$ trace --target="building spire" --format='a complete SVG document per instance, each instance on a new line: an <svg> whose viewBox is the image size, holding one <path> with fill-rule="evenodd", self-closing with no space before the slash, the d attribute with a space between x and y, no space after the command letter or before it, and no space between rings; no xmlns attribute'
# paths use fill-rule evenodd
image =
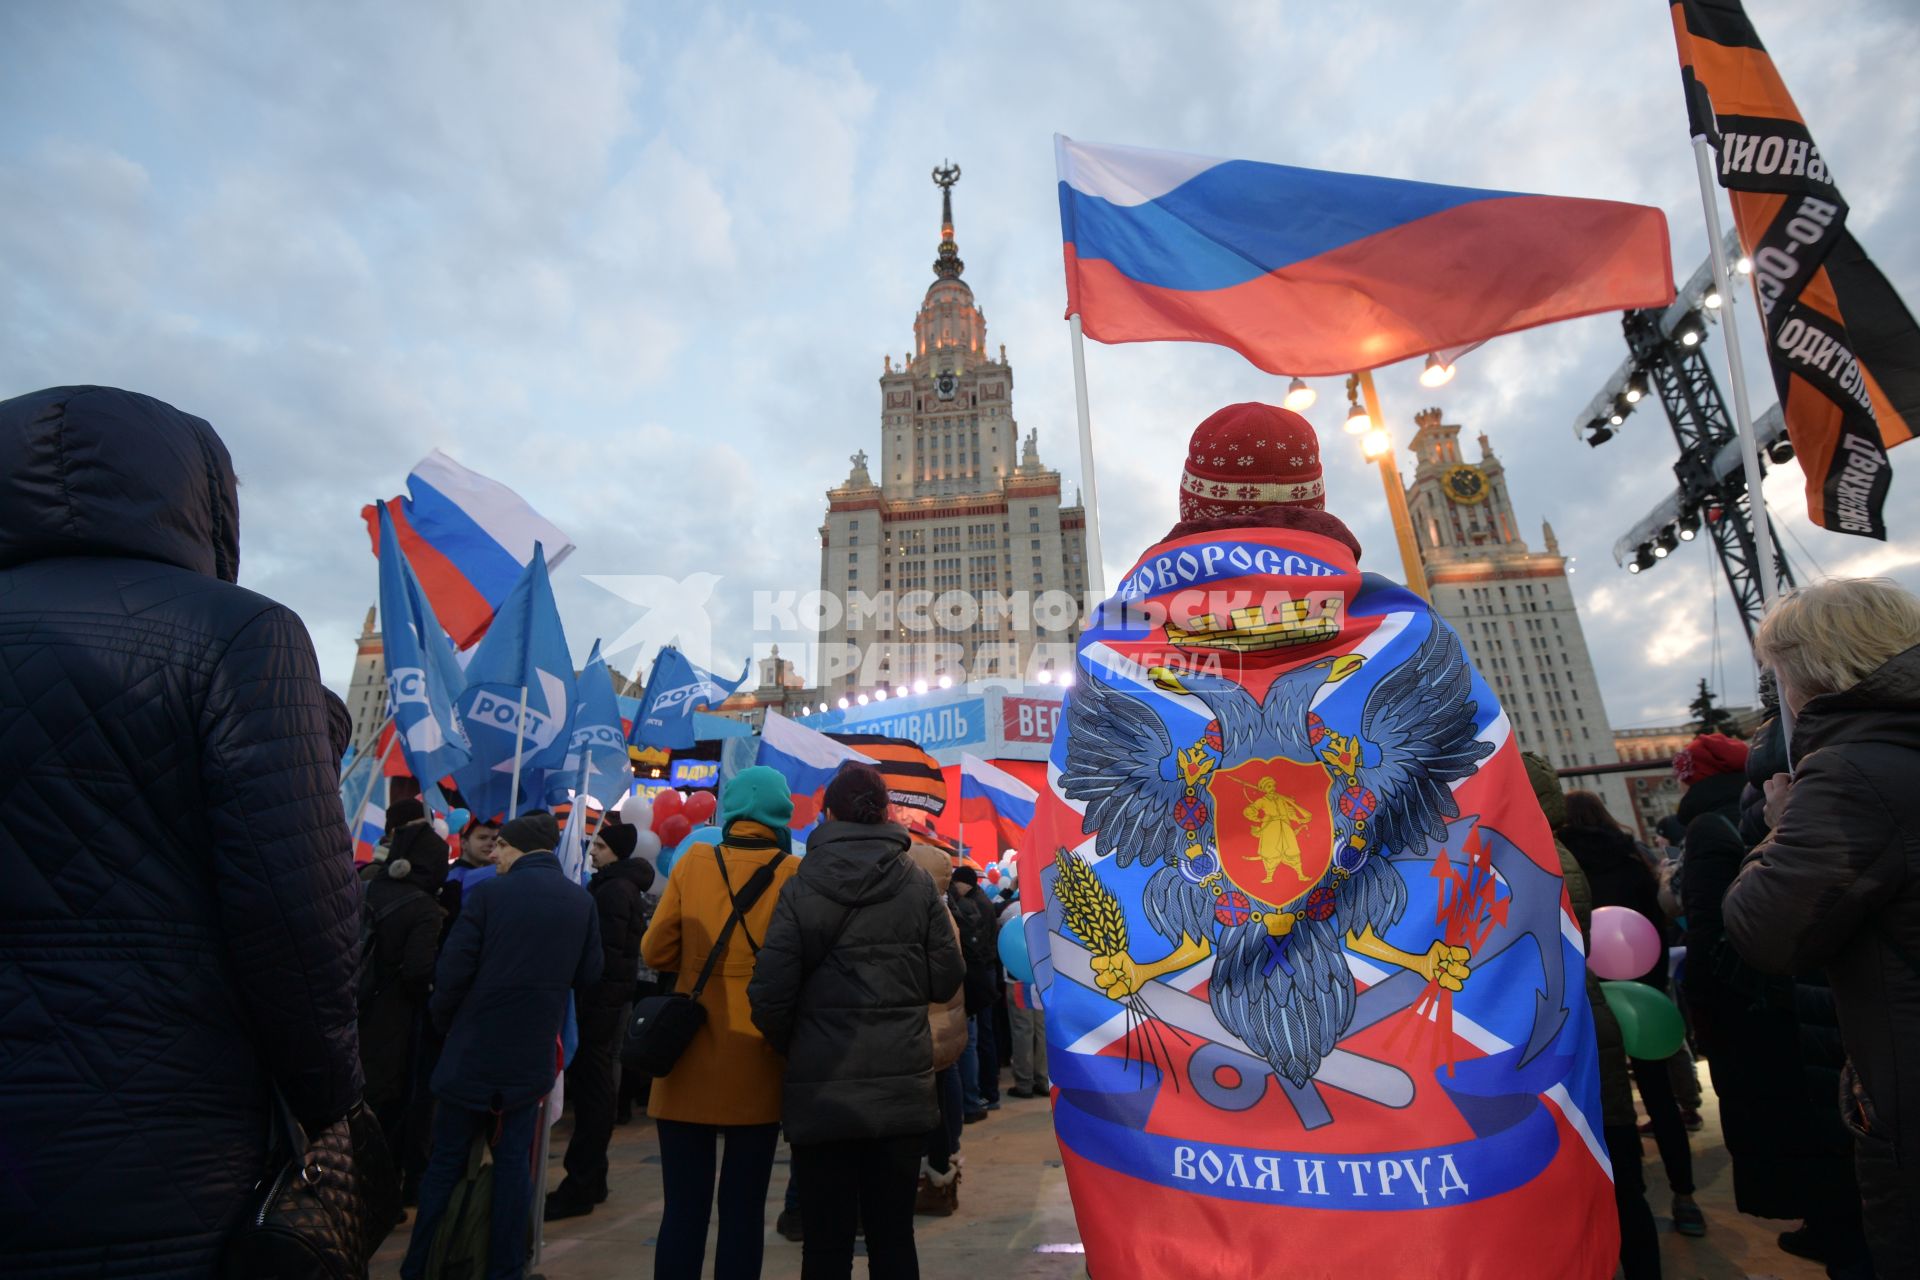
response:
<svg viewBox="0 0 1920 1280"><path fill-rule="evenodd" d="M964 262L959 258L954 232L951 196L951 190L961 177L961 167L944 161L942 166L932 169L932 181L942 189L942 237L933 269L936 276L945 279L957 279L964 271Z"/></svg>

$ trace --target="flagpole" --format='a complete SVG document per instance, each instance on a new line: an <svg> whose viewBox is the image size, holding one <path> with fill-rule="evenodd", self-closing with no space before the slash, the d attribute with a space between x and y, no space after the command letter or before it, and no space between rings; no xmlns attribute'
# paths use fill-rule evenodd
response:
<svg viewBox="0 0 1920 1280"><path fill-rule="evenodd" d="M1077 311L1069 317L1081 463L1085 532L1087 599L1085 612L1088 616L1105 595L1103 562L1099 525L1097 491L1081 317Z"/></svg>
<svg viewBox="0 0 1920 1280"><path fill-rule="evenodd" d="M1771 609L1778 595L1775 547L1761 484L1761 464L1749 405L1738 329L1737 308L1732 303L1731 285L1716 195L1710 144L1704 136L1693 137L1697 173L1708 233L1715 286L1724 303L1720 310L1737 430L1746 476L1759 578L1765 609Z"/></svg>
<svg viewBox="0 0 1920 1280"><path fill-rule="evenodd" d="M357 832L361 819L374 787L384 774L385 765L400 735L396 723L395 731L377 760L365 786L352 816L350 830Z"/></svg>
<svg viewBox="0 0 1920 1280"><path fill-rule="evenodd" d="M516 722L516 745L512 773L512 787L510 798L508 818L512 819L518 816L519 793L525 737L524 723L528 699L528 686L524 684L520 688L518 715Z"/></svg>

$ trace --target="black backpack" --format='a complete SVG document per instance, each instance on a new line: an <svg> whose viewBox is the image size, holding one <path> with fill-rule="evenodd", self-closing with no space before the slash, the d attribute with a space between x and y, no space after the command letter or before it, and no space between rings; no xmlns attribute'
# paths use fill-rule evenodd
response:
<svg viewBox="0 0 1920 1280"><path fill-rule="evenodd" d="M356 985L359 1007L364 1009L368 1003L385 989L382 977L378 943L379 939L378 926L411 901L411 895L400 894L376 909L369 901L363 901L357 950L358 964Z"/></svg>

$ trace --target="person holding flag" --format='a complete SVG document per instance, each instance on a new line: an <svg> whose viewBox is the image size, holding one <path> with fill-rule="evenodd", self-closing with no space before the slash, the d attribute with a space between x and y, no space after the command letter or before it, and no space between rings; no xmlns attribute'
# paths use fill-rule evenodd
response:
<svg viewBox="0 0 1920 1280"><path fill-rule="evenodd" d="M546 794L549 772L564 768L575 705L573 667L540 547L536 544L533 557L507 597L470 662L457 708L471 740L471 760L454 774L474 816L512 816L527 808L526 797Z"/></svg>
<svg viewBox="0 0 1920 1280"><path fill-rule="evenodd" d="M1036 978L1046 1006L1056 1128L1091 1275L1170 1280L1198 1274L1491 1275L1512 1273L1594 1280L1613 1275L1620 1249L1577 926L1564 907L1559 860L1504 712L1444 620L1409 590L1358 569L1359 542L1324 506L1318 440L1304 418L1272 405L1225 407L1195 430L1179 490L1180 522L1134 565L1080 640L1077 673L1019 864ZM1308 813L1296 836L1301 867L1268 868L1243 797L1265 780ZM1191 480L1209 469L1236 476L1227 494Z"/></svg>

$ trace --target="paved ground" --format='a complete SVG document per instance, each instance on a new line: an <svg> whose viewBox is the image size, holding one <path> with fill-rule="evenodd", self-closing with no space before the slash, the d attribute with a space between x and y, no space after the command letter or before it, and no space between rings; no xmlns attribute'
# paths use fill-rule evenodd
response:
<svg viewBox="0 0 1920 1280"><path fill-rule="evenodd" d="M1045 1102L1010 1100L985 1123L967 1127L960 1214L949 1219L916 1219L923 1274L931 1280L1015 1280L1083 1277L1076 1229ZM1665 1177L1650 1139L1644 1145L1650 1200L1660 1224L1667 1280L1738 1280L1749 1277L1779 1280L1818 1280L1824 1269L1779 1252L1773 1238L1790 1224L1742 1217L1733 1210L1730 1169L1718 1134L1717 1111L1709 1094L1705 1129L1693 1139L1698 1197L1709 1220L1708 1236L1694 1241L1672 1233ZM611 1154L611 1198L590 1216L551 1225L538 1273L550 1280L643 1280L652 1273L652 1246L662 1207L657 1147L652 1126L643 1119L617 1130ZM765 1280L791 1280L799 1275L800 1248L771 1233L786 1176L783 1150L770 1193ZM374 1263L374 1277L396 1277L408 1235L404 1226L391 1237ZM558 1181L567 1122L557 1128L551 1177Z"/></svg>

